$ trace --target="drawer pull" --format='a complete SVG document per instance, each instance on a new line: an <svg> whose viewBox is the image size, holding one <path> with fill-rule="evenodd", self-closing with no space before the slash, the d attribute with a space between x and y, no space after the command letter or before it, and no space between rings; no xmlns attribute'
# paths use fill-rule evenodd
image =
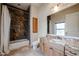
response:
<svg viewBox="0 0 79 59"><path fill-rule="evenodd" d="M53 51L53 48L49 48L52 49Z"/></svg>

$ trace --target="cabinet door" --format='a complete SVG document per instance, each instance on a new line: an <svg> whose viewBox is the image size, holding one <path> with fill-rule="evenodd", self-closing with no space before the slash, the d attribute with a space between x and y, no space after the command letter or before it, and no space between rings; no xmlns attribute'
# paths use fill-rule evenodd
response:
<svg viewBox="0 0 79 59"><path fill-rule="evenodd" d="M38 31L38 18L33 17L33 33L37 33Z"/></svg>

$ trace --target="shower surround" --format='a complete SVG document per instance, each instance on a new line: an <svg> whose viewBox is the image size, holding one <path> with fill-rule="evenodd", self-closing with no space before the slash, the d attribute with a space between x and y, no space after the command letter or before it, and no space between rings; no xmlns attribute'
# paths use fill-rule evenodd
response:
<svg viewBox="0 0 79 59"><path fill-rule="evenodd" d="M30 40L30 23L29 16L30 18L29 13L29 9L28 7L28 11L25 11L11 7L8 6L8 7L11 17L10 31L10 41L21 40L22 39L26 39Z"/></svg>

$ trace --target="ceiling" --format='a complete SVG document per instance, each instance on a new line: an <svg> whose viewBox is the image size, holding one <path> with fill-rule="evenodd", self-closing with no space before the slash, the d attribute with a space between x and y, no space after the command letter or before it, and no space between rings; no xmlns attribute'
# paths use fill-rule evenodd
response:
<svg viewBox="0 0 79 59"><path fill-rule="evenodd" d="M28 6L33 5L36 7L44 6L45 5L49 3L10 3L8 4L18 8L25 10L27 10Z"/></svg>
<svg viewBox="0 0 79 59"><path fill-rule="evenodd" d="M31 4L37 7L41 7L39 6L44 5L44 3L10 3L8 4L18 8L25 10L27 10L28 6L32 5Z"/></svg>
<svg viewBox="0 0 79 59"><path fill-rule="evenodd" d="M25 10L29 9L28 8L29 5L30 7L30 3L10 3L8 4L18 8Z"/></svg>
<svg viewBox="0 0 79 59"><path fill-rule="evenodd" d="M34 5L36 7L41 8L39 7L44 6L47 5L45 6L49 5L50 9L51 8L57 5L59 3L10 3L8 4L18 8L25 10L27 10L30 5ZM63 3L63 6L69 4L67 3Z"/></svg>

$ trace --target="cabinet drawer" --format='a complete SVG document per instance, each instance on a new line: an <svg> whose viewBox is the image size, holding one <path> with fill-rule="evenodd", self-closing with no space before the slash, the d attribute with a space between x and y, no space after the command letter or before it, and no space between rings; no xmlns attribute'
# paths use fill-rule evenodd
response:
<svg viewBox="0 0 79 59"><path fill-rule="evenodd" d="M65 55L75 56L79 55L79 50L74 49L70 47L65 47Z"/></svg>

